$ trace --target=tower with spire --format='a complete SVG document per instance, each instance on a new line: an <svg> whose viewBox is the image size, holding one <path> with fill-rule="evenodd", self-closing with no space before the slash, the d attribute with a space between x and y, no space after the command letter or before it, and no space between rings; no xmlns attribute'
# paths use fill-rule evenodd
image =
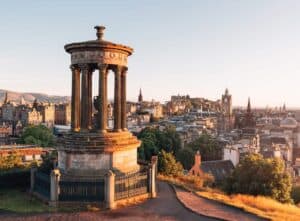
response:
<svg viewBox="0 0 300 221"><path fill-rule="evenodd" d="M225 92L222 96L221 101L222 117L222 121L221 126L222 124L222 130L227 131L231 131L229 130L233 129L234 121L232 110L232 96L233 95L229 94L228 87L227 89L226 87Z"/></svg>
<svg viewBox="0 0 300 221"><path fill-rule="evenodd" d="M244 127L249 128L251 128L255 126L256 124L253 113L252 114L251 106L250 97L248 97L247 109L245 114L244 123Z"/></svg>
<svg viewBox="0 0 300 221"><path fill-rule="evenodd" d="M284 102L282 109L282 110L285 114L286 110L286 104Z"/></svg>
<svg viewBox="0 0 300 221"><path fill-rule="evenodd" d="M251 106L250 97L248 97L247 111L247 113L251 113Z"/></svg>
<svg viewBox="0 0 300 221"><path fill-rule="evenodd" d="M8 96L8 92L6 91L4 100L3 104L8 104L9 103Z"/></svg>
<svg viewBox="0 0 300 221"><path fill-rule="evenodd" d="M222 105L222 109L225 116L232 116L232 97L229 93L228 88L226 88L225 92L226 93L222 95L222 101L221 99L222 104L220 105Z"/></svg>
<svg viewBox="0 0 300 221"><path fill-rule="evenodd" d="M140 89L138 99L139 104L140 103L143 102L143 99L141 87Z"/></svg>
<svg viewBox="0 0 300 221"><path fill-rule="evenodd" d="M2 120L7 121L12 121L14 120L15 112L15 108L13 104L13 103L10 102L8 98L8 93L6 90L5 96L2 107Z"/></svg>

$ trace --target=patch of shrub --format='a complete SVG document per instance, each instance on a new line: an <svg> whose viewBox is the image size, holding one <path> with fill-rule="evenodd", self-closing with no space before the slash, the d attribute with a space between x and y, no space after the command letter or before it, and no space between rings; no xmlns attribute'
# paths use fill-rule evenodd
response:
<svg viewBox="0 0 300 221"><path fill-rule="evenodd" d="M292 189L291 196L295 204L300 204L300 186L294 186Z"/></svg>

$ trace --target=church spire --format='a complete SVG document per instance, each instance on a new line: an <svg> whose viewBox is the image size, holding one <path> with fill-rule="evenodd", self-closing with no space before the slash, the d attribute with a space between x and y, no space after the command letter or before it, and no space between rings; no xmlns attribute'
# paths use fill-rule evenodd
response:
<svg viewBox="0 0 300 221"><path fill-rule="evenodd" d="M140 89L138 98L138 102L143 102L143 99L141 87Z"/></svg>
<svg viewBox="0 0 300 221"><path fill-rule="evenodd" d="M8 96L8 92L6 91L4 100L3 104L8 104L9 103Z"/></svg>
<svg viewBox="0 0 300 221"><path fill-rule="evenodd" d="M225 95L228 95L229 93L228 88L226 88L225 91Z"/></svg>
<svg viewBox="0 0 300 221"><path fill-rule="evenodd" d="M250 113L251 112L251 108L250 97L248 97L248 99L247 112Z"/></svg>

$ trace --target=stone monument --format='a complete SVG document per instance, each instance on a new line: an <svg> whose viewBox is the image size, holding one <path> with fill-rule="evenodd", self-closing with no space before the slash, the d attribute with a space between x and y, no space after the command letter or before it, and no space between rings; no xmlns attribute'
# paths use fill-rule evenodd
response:
<svg viewBox="0 0 300 221"><path fill-rule="evenodd" d="M57 146L58 156L58 166L48 174L36 168L31 169L31 193L39 198L48 201L50 205L57 206L63 204L70 205L91 203L111 209L131 200L140 200L156 196L156 182L157 160L139 165L137 161L137 149L142 143L126 129L126 94L127 58L132 54L133 49L127 46L110 42L103 39L104 26L96 26L97 34L97 40L66 44L65 49L71 56L72 86L71 131L60 139ZM107 82L108 74L114 74L114 124L113 129L108 129L108 119ZM99 81L98 96L92 97L93 74L97 74ZM97 112L93 118L93 104Z"/></svg>
<svg viewBox="0 0 300 221"><path fill-rule="evenodd" d="M103 38L105 26L95 26L97 38L98 39L84 42L72 43L65 45L65 49L71 56L72 85L71 132L65 136L60 143L58 149L58 168L62 175L75 177L78 176L102 176L111 170L116 174L124 174L139 171L139 166L137 163L137 149L140 145L140 141L126 129L126 80L128 68L127 65L127 59L133 53L133 49L127 46L107 41ZM114 126L112 130L108 130L108 113L107 82L108 74L114 74ZM98 98L95 104L98 111L96 115L96 124L92 123L93 98L92 95L92 74L97 74L99 78Z"/></svg>

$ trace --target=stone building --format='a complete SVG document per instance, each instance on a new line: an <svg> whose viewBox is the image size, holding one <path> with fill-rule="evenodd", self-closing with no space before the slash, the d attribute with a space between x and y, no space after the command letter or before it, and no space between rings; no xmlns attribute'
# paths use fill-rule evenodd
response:
<svg viewBox="0 0 300 221"><path fill-rule="evenodd" d="M222 104L222 110L225 116L232 116L233 112L232 114L232 97L229 93L228 89L226 87L225 93L226 94L222 95L221 106Z"/></svg>
<svg viewBox="0 0 300 221"><path fill-rule="evenodd" d="M13 135L13 130L12 125L3 123L4 124L0 125L0 138L6 138Z"/></svg>
<svg viewBox="0 0 300 221"><path fill-rule="evenodd" d="M47 127L52 127L54 125L55 121L55 105L50 103L46 103L46 104L41 105L40 110L42 116L42 120L45 125L47 125Z"/></svg>
<svg viewBox="0 0 300 221"><path fill-rule="evenodd" d="M162 105L158 102L153 101L149 102L144 101L139 104L140 105L139 109L140 108L139 112L143 112L147 113L151 116L155 118L159 118L163 117L163 109Z"/></svg>
<svg viewBox="0 0 300 221"><path fill-rule="evenodd" d="M240 158L240 151L238 147L238 145L226 145L223 151L223 160L230 160L234 166L237 166L238 162L239 164Z"/></svg>
<svg viewBox="0 0 300 221"><path fill-rule="evenodd" d="M70 125L71 123L71 108L69 103L64 103L66 104L61 104L55 105L55 124L62 125Z"/></svg>
<svg viewBox="0 0 300 221"><path fill-rule="evenodd" d="M127 115L129 115L129 116L136 113L137 111L137 104L134 102L127 102Z"/></svg>
<svg viewBox="0 0 300 221"><path fill-rule="evenodd" d="M26 124L27 123L28 113L31 109L32 108L30 108L26 105L22 105L24 104L16 106L15 111L15 120L18 121L22 122L22 124Z"/></svg>
<svg viewBox="0 0 300 221"><path fill-rule="evenodd" d="M219 122L220 126L222 131L227 131L227 132L233 129L234 125L234 118L232 110L232 95L230 95L228 89L226 89L225 92L226 93L222 95L221 104L222 111L221 112L221 122Z"/></svg>
<svg viewBox="0 0 300 221"><path fill-rule="evenodd" d="M31 111L27 112L27 124L32 125L38 125L42 123L43 122L43 118L41 113L34 108Z"/></svg>
<svg viewBox="0 0 300 221"><path fill-rule="evenodd" d="M3 102L2 109L2 120L7 121L12 121L14 120L15 112L15 108L13 104L9 101L8 96L8 92L6 92L5 98Z"/></svg>
<svg viewBox="0 0 300 221"><path fill-rule="evenodd" d="M192 168L190 169L189 174L192 175L200 176L204 173L209 174L213 176L216 183L220 183L222 181L227 177L230 175L234 168L234 166L230 160L225 160L205 161L201 162L201 156L198 150L195 156L195 162Z"/></svg>

